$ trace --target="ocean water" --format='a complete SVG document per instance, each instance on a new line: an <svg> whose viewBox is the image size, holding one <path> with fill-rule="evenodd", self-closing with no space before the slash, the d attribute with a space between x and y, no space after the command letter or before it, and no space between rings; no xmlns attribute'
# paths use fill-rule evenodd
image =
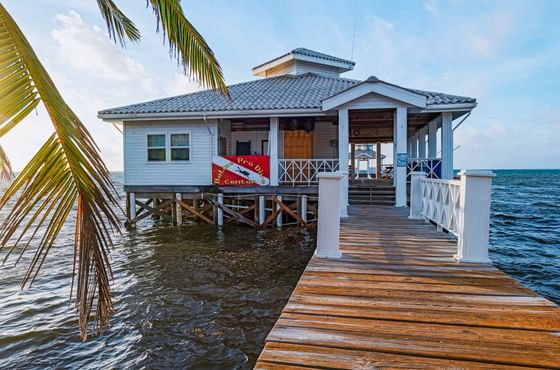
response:
<svg viewBox="0 0 560 370"><path fill-rule="evenodd" d="M85 343L80 342L73 305L68 301L72 258L71 251L72 226L65 227L60 242L47 260L47 265L33 287L23 291L18 288L27 260L14 267L12 259L0 269L0 368L18 369L177 368L212 369L243 369L252 367L268 334L314 250L315 239L312 232L296 228L260 231L229 225L221 231L212 226L197 224L175 227L163 225L152 226L151 221L147 221L135 230L117 237L112 262L115 275L113 290L116 312L112 327L104 336L90 339ZM560 304L560 171L496 171L493 188L491 224L491 258L496 265L539 293Z"/></svg>
<svg viewBox="0 0 560 370"><path fill-rule="evenodd" d="M498 268L514 277L533 290L560 305L560 170L497 170L493 183L490 234L490 258Z"/></svg>

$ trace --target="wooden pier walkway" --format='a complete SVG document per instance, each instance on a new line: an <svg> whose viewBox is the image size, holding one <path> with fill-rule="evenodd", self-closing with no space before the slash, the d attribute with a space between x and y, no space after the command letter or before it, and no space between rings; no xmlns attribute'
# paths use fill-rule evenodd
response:
<svg viewBox="0 0 560 370"><path fill-rule="evenodd" d="M350 217L341 224L341 240L342 258L337 260L311 259L281 316L268 336L256 369L334 369L437 368L471 369L530 368L560 368L560 308L489 265L458 263L453 259L457 243L423 221L409 220L405 210L391 207L365 207L351 207Z"/></svg>

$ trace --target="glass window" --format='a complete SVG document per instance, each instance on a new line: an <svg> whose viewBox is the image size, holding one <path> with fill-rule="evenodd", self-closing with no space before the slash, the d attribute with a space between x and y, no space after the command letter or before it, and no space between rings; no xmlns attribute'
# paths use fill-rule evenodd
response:
<svg viewBox="0 0 560 370"><path fill-rule="evenodd" d="M148 161L166 161L166 134L148 134L147 137L147 143Z"/></svg>
<svg viewBox="0 0 560 370"><path fill-rule="evenodd" d="M181 133L179 134L171 134L170 137L171 144L170 147L171 161L188 161L190 158L190 135L186 133Z"/></svg>

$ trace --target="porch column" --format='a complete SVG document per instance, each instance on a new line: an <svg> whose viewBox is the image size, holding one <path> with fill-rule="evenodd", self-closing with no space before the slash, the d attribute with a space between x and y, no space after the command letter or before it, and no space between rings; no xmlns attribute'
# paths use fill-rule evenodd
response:
<svg viewBox="0 0 560 370"><path fill-rule="evenodd" d="M378 142L376 144L376 179L381 179L381 169L382 161L381 144L382 143Z"/></svg>
<svg viewBox="0 0 560 370"><path fill-rule="evenodd" d="M437 156L437 124L437 120L431 120L433 121L429 122L428 129L428 158L436 158Z"/></svg>
<svg viewBox="0 0 560 370"><path fill-rule="evenodd" d="M353 143L351 143L351 165L350 174L351 178L357 178L356 173L356 169L355 150L355 144ZM358 169L359 171L359 168Z"/></svg>
<svg viewBox="0 0 560 370"><path fill-rule="evenodd" d="M270 124L268 141L270 161L270 186L279 186L279 175L278 171L279 167L278 158L279 160L278 151L279 123L279 117L270 117Z"/></svg>
<svg viewBox="0 0 560 370"><path fill-rule="evenodd" d="M409 154L409 158L418 158L418 148L419 136L417 131L412 138L412 142L411 151Z"/></svg>
<svg viewBox="0 0 560 370"><path fill-rule="evenodd" d="M339 109L338 113L339 115L338 135L339 151L339 170L342 176L341 183L341 198L340 217L347 217L348 199L348 156L349 134L349 115L348 109Z"/></svg>
<svg viewBox="0 0 560 370"><path fill-rule="evenodd" d="M418 158L420 158L425 159L426 157L426 130L427 129L423 128L418 131Z"/></svg>
<svg viewBox="0 0 560 370"><path fill-rule="evenodd" d="M394 117L393 138L393 151L392 155L393 159L393 186L396 187L397 181L396 171L397 167L397 145L396 141L397 125L397 120L396 113L397 115L396 111Z"/></svg>
<svg viewBox="0 0 560 370"><path fill-rule="evenodd" d="M407 145L407 107L397 107L395 117L395 134L394 140L396 144L396 160L394 172L394 177L396 180L396 202L395 206L399 207L403 207L407 205L407 201L406 174L408 162Z"/></svg>
<svg viewBox="0 0 560 370"><path fill-rule="evenodd" d="M453 141L452 118L452 112L443 112L442 115L441 140L441 153L442 157L441 170L442 179L453 179Z"/></svg>

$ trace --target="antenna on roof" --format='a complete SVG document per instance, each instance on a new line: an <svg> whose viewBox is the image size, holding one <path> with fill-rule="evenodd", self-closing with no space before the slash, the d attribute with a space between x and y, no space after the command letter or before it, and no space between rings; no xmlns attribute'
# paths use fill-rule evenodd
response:
<svg viewBox="0 0 560 370"><path fill-rule="evenodd" d="M355 43L356 31L356 27L357 23L355 19L354 23L353 34L352 38L352 42L351 53L350 60L353 61L353 56Z"/></svg>

